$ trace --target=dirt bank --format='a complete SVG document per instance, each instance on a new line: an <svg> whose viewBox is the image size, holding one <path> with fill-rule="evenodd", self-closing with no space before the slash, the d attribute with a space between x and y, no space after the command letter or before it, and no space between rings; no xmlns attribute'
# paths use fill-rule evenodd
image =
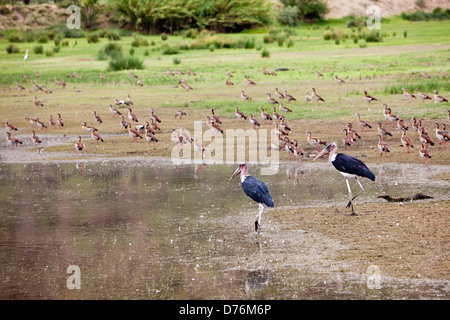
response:
<svg viewBox="0 0 450 320"><path fill-rule="evenodd" d="M417 201L409 203L394 203L372 204L356 203L355 208L359 216L348 216L349 210L342 207L318 207L289 210L279 209L268 212L266 217L282 224L286 231L300 228L309 232L316 232L342 243L346 249L339 249L336 260L362 268L357 272L364 273L369 265L378 265L383 275L400 278L450 280L449 242L450 238L449 230L450 224L450 201L432 201Z"/></svg>

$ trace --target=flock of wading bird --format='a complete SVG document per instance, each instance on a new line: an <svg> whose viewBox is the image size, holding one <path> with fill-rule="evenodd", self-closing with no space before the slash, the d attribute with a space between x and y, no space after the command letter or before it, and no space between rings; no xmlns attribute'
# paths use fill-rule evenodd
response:
<svg viewBox="0 0 450 320"><path fill-rule="evenodd" d="M285 115L293 110L289 106L298 100L286 90L280 91L276 87L274 93L267 93L267 102L273 113L266 112L264 106L259 106L260 120L251 113L247 115L240 111L238 106L235 107L235 115L239 122L246 119L255 128L261 126L261 122L275 126L274 130L278 137L277 141L272 142L272 147L285 151L300 162L305 154L297 139L288 138L291 127L286 123ZM374 181L376 177L361 160L341 153L337 153L338 144L334 142L329 144L307 131L306 140L314 149L314 161L328 153L329 160L338 171L345 177L349 194L348 208L355 214L352 201L365 190L357 177L364 177ZM420 119L412 118L409 122L400 116L393 114L392 109L383 103L382 113L385 119L384 123L377 122L378 146L381 156L390 152L386 139L394 135L384 127L389 122L392 128L396 127L401 136L399 140L409 154L414 145L413 140L406 133L412 131L417 133L421 146L419 154L428 166L427 158L432 158L428 147L436 145ZM149 109L150 117L141 123L133 110L134 102L128 94L125 100L114 99L114 104L108 105L112 117L120 117L119 125L122 129L127 130L133 142L145 138L149 144L158 142L157 134L162 131L159 125L162 121L153 108ZM262 181L248 174L247 164L241 164L230 179L240 173L242 187L246 195L259 204L259 210L255 223L255 230L259 233L263 206L273 207L274 203L267 187ZM187 143L193 144L195 152L205 152L205 147L181 125L176 129L172 129L171 141L181 148ZM83 132L89 133L95 144L104 141L97 127L104 122L94 109L92 113L93 126L88 124L86 120L81 123ZM351 149L361 136L350 121L342 128L344 150ZM51 114L47 125L38 118L24 118L31 126L35 126L43 131L49 127L55 126L64 127L64 122L60 112L55 120ZM449 101L434 90L433 98L417 89L417 96L402 87L404 96L409 100L418 98L423 102L434 99L434 103L445 103ZM225 133L219 116L213 108L210 114L205 116L206 122L214 135ZM433 122L436 140L445 148L450 139L445 123ZM188 68L187 74L179 70L167 71L167 76L185 76L177 83L186 91L194 90L187 82L187 75L192 76L197 75ZM7 144L13 148L23 143L11 134L17 132L18 128L5 120ZM315 87L305 94L305 101L318 103L326 101L317 93ZM357 126L363 131L373 129L374 125L361 118L360 114L356 112ZM359 193L353 197L348 178L355 178L361 188ZM85 146L80 135L75 145L78 157L84 154ZM42 87L32 81L33 89L37 92L53 93L46 86ZM39 145L42 141L33 130L31 140L38 148L38 152L43 152ZM363 90L363 99L369 104L379 100ZM232 74L226 70L226 86L234 86ZM240 96L243 102L253 99L241 89ZM244 81L247 86L255 86L256 83L244 74ZM130 77L137 80L137 85L141 87L144 85L138 76L130 72ZM174 116L181 120L187 113L179 109ZM61 81L55 78L55 83L64 89L67 83L65 79ZM37 109L45 106L35 95L34 100ZM346 81L334 75L334 80L340 85L344 85ZM270 72L263 69L263 75L276 76L274 71ZM73 72L67 78L83 78L78 74ZM22 85L17 84L17 91L26 90ZM319 78L324 76L316 70L315 75ZM125 118L125 112L121 111L122 106L128 110ZM105 80L105 76L100 72L100 79ZM450 110L448 110L447 122L450 118ZM325 146L321 152L320 148L321 144ZM40 78L37 72L35 78Z"/></svg>
<svg viewBox="0 0 450 320"><path fill-rule="evenodd" d="M291 129L286 120L285 115L293 110L288 106L298 100L286 90L280 91L276 87L273 93L267 92L267 100L269 107L259 106L260 118L255 116L251 113L247 115L240 111L238 106L235 107L235 115L239 122L247 119L253 128L260 127L261 123L274 125L275 132L278 137L278 141L272 141L272 148L284 149L289 155L289 159L293 156L300 162L306 154L297 139L289 139ZM396 127L400 135L400 143L406 148L406 152L410 154L410 149L415 147L413 139L406 134L412 131L419 137L419 154L428 166L427 158L432 158L428 146L434 146L435 143L420 119L413 118L408 121L403 119L400 115L395 115L387 105L383 104L382 112L385 120L383 125L380 121L374 125L361 118L360 114L356 113L357 126L363 131L377 127L378 137L378 146L381 156L386 156L390 150L386 139L393 136L391 131L384 127L389 122L392 128ZM122 129L127 130L133 142L144 138L149 144L158 142L157 134L161 132L160 124L162 120L155 113L154 109L148 109L150 117L141 122L133 111L134 103L129 94L124 100L114 99L114 104L109 104L109 111L113 117L120 117L119 125ZM171 141L181 148L187 143L193 143L195 153L204 152L205 148L195 137L191 137L189 131L181 125L176 129L172 129ZM89 134L95 145L105 141L99 131L98 126L103 123L102 117L93 109L92 125L88 125L88 121L83 121L81 125L82 131ZM362 136L350 121L342 129L344 150L351 149ZM64 127L64 121L60 113L56 113L57 119L50 114L47 124L38 118L24 118L30 125L43 131L52 126ZM433 91L433 98L417 89L417 96L403 88L403 93L407 100L419 99L423 102L434 99L434 103L445 103L449 101L438 93L437 89ZM213 108L210 115L205 117L208 126L214 135L223 134L222 121ZM450 139L445 123L434 122L434 134L438 142L445 147ZM195 77L195 73L189 67L186 73L179 70L172 71L167 69L167 76L184 76L178 83L184 90L189 91L194 89L187 83L187 75ZM7 144L13 148L23 142L10 134L18 131L17 127L5 120ZM312 146L315 152L320 152L320 145L326 145L325 141L307 132L306 137L308 144ZM305 94L305 101L318 103L326 101L317 93L315 87ZM80 134L75 145L78 156L84 154L86 147ZM38 151L42 153L41 140L33 130L31 139ZM47 86L41 86L32 81L32 85L35 92L53 93ZM363 90L363 98L369 104L379 100ZM226 69L226 86L234 86L233 80L234 76ZM248 87L257 85L248 75L244 75L244 82ZM240 96L243 101L248 101L253 99L241 89ZM34 103L36 108L44 108L44 103L35 96ZM141 87L144 85L137 75L129 72L130 77L137 80L137 85ZM55 78L56 85L65 89L67 83L65 79L61 81ZM181 119L187 112L178 109L174 117ZM276 72L263 69L263 75L276 76ZM346 81L334 75L334 80L340 85L344 85ZM83 78L80 74L74 72L66 78ZM18 82L16 90L21 91L26 89ZM325 76L316 70L315 75L320 78ZM100 72L100 80L106 80L105 76ZM29 75L23 75L23 79L30 79ZM34 77L39 78L39 72ZM447 117L450 118L450 109ZM122 111L125 106L127 111Z"/></svg>

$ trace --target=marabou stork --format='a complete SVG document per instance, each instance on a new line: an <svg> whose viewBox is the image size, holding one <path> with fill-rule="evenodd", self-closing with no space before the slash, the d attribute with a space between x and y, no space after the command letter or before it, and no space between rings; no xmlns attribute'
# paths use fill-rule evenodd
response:
<svg viewBox="0 0 450 320"><path fill-rule="evenodd" d="M327 153L329 153L329 160L338 171L345 177L348 189L349 195L349 201L346 207L347 208L351 207L352 213L351 215L356 215L353 209L353 200L363 192L364 192L364 188L358 179L358 177L365 177L375 182L375 176L361 160L355 158L341 153L337 153L337 143L331 143L325 148L316 156L314 160L318 159ZM361 188L361 190L356 196L352 196L352 192L348 180L350 178L355 178Z"/></svg>
<svg viewBox="0 0 450 320"><path fill-rule="evenodd" d="M229 180L230 180L240 173L241 183L243 189L246 195L259 204L259 212L256 218L255 225L255 231L260 233L261 215L264 209L263 204L264 204L268 207L274 207L274 202L269 192L268 188L266 184L260 180L248 174L248 167L246 163L239 166L233 174Z"/></svg>

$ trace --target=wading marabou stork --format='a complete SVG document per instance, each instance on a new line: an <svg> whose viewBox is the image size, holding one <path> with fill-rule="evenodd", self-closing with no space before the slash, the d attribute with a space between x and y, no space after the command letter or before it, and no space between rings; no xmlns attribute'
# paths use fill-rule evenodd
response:
<svg viewBox="0 0 450 320"><path fill-rule="evenodd" d="M260 233L261 215L264 209L263 204L264 204L268 207L274 207L274 202L269 192L268 188L266 184L260 180L248 174L248 167L246 163L239 166L233 174L229 180L233 179L236 175L240 173L241 183L243 189L245 194L253 200L259 204L259 212L256 218L255 225L255 231Z"/></svg>
<svg viewBox="0 0 450 320"><path fill-rule="evenodd" d="M358 179L358 177L365 177L375 182L375 176L361 160L355 158L341 153L337 153L337 143L331 143L325 148L316 156L314 160L319 158L328 153L329 153L329 160L338 171L345 177L348 189L349 195L349 201L346 208L350 207L352 211L352 215L356 215L354 211L353 204L353 200L362 193L364 192L364 188ZM349 178L355 178L362 190L356 195L352 197L352 193L349 182Z"/></svg>

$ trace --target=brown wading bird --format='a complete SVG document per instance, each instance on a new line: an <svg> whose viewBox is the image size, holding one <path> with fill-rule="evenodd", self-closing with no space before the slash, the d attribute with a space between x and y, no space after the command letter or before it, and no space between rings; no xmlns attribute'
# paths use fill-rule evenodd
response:
<svg viewBox="0 0 450 320"><path fill-rule="evenodd" d="M186 112L180 110L176 112L175 117L176 118L178 117L181 121L182 117L182 116L186 116Z"/></svg>
<svg viewBox="0 0 450 320"><path fill-rule="evenodd" d="M103 121L99 115L97 115L96 111L93 111L94 117L94 121L99 124L103 123Z"/></svg>
<svg viewBox="0 0 450 320"><path fill-rule="evenodd" d="M379 134L378 137L378 148L380 151L381 152L380 155L383 156L383 151L386 158L387 155L387 152L391 152L390 151L386 142L382 140L382 138Z"/></svg>
<svg viewBox="0 0 450 320"><path fill-rule="evenodd" d="M223 131L218 125L215 121L208 116L204 117L206 118L208 127L209 127L214 135L215 137L218 131L219 132L222 134L223 134Z"/></svg>
<svg viewBox="0 0 450 320"><path fill-rule="evenodd" d="M433 93L434 93L434 97L435 103L449 102L448 101L447 99L440 95L438 95L438 91L436 90L434 90Z"/></svg>
<svg viewBox="0 0 450 320"><path fill-rule="evenodd" d="M6 138L7 144L11 146L12 150L13 149L19 145L17 144L23 144L21 143L23 142L18 139L11 137L11 136L10 132L6 132Z"/></svg>
<svg viewBox="0 0 450 320"><path fill-rule="evenodd" d="M15 135L18 129L17 127L9 123L7 119L5 121L5 127L7 131L8 132L10 132L13 131Z"/></svg>
<svg viewBox="0 0 450 320"><path fill-rule="evenodd" d="M426 143L422 143L422 147L419 151L419 155L424 159L426 165L428 166L428 163L427 158L431 158L431 156L427 148L427 144Z"/></svg>
<svg viewBox="0 0 450 320"><path fill-rule="evenodd" d="M432 100L432 98L428 95L424 93L421 92L420 88L417 88L418 93L418 97L423 100L421 101L424 102L426 100Z"/></svg>
<svg viewBox="0 0 450 320"><path fill-rule="evenodd" d="M353 145L356 140L349 135L348 130L344 128L345 129L341 129L343 130L341 131L345 133L345 136L343 140L344 148L344 150L347 150L347 147L349 147L350 152Z"/></svg>
<svg viewBox="0 0 450 320"><path fill-rule="evenodd" d="M252 128L255 129L257 125L259 128L260 124L259 121L255 118L254 118L253 114L250 114L249 116L249 120L250 124L254 127Z"/></svg>
<svg viewBox="0 0 450 320"><path fill-rule="evenodd" d="M151 112L150 119L153 121L157 121L155 122L161 123L161 121L159 117L154 113L154 109L152 108L149 109L149 111Z"/></svg>
<svg viewBox="0 0 450 320"><path fill-rule="evenodd" d="M101 137L97 132L97 130L93 130L92 132L91 130L91 137L93 138L94 142L94 144L99 144L99 141L104 142L103 138L101 138Z"/></svg>
<svg viewBox="0 0 450 320"><path fill-rule="evenodd" d="M450 136L448 131L444 130L446 129L446 125L444 124L442 124L443 128L441 131L439 128L439 124L436 122L434 122L435 128L435 134L437 138L440 142L439 142L441 146L443 142L444 144L444 148L446 148L447 144L450 140Z"/></svg>
<svg viewBox="0 0 450 320"><path fill-rule="evenodd" d="M77 144L76 142L75 147L77 151L77 156L79 157L81 151L81 155L84 155L85 146L83 142L82 141L81 136L79 136L78 139Z"/></svg>
<svg viewBox="0 0 450 320"><path fill-rule="evenodd" d="M315 88L312 88L312 99L316 101L317 104L320 101L326 102L325 101L322 97L317 94Z"/></svg>
<svg viewBox="0 0 450 320"><path fill-rule="evenodd" d="M404 147L406 147L406 153L410 153L410 148L414 148L414 146L411 139L410 138L406 136L406 131L404 130L400 130L401 136L401 142Z"/></svg>
<svg viewBox="0 0 450 320"><path fill-rule="evenodd" d="M38 128L39 128L43 131L45 131L43 130L47 128L47 127L44 123L39 120L39 117L38 119L37 117L35 122Z"/></svg>
<svg viewBox="0 0 450 320"><path fill-rule="evenodd" d="M370 128L370 129L372 128L370 124L364 120L362 120L360 114L358 113L356 113L356 115L358 119L359 126L361 127L361 132L364 131L365 128Z"/></svg>
<svg viewBox="0 0 450 320"><path fill-rule="evenodd" d="M326 145L326 142L322 140L317 138L313 138L311 132L307 132L307 140L309 144L313 147L315 151L320 151L320 145Z"/></svg>
<svg viewBox="0 0 450 320"><path fill-rule="evenodd" d="M36 107L42 107L44 106L42 102L38 100L37 99L36 95L34 98L35 98L34 103Z"/></svg>
<svg viewBox="0 0 450 320"><path fill-rule="evenodd" d="M116 109L110 104L109 107L110 111L112 115L112 117L115 117L116 115L120 116L122 115L121 112Z"/></svg>
<svg viewBox="0 0 450 320"><path fill-rule="evenodd" d="M32 135L31 139L35 146L37 146L37 145L42 143L42 140L37 136L36 135L35 131L32 131Z"/></svg>
<svg viewBox="0 0 450 320"><path fill-rule="evenodd" d="M285 98L284 94L278 91L278 88L275 88L275 95L274 93L275 97L281 98L279 99L283 99Z"/></svg>
<svg viewBox="0 0 450 320"><path fill-rule="evenodd" d="M54 126L56 123L56 121L54 120L52 115L50 115L49 124L50 126Z"/></svg>
<svg viewBox="0 0 450 320"><path fill-rule="evenodd" d="M272 98L271 94L269 93L267 93L267 95L269 103L273 104L277 104L279 103L276 99Z"/></svg>
<svg viewBox="0 0 450 320"><path fill-rule="evenodd" d="M99 130L94 127L90 126L88 126L86 122L81 122L82 128L84 130L86 131L84 132L90 133L94 131L98 131Z"/></svg>
<svg viewBox="0 0 450 320"><path fill-rule="evenodd" d="M292 112L292 110L287 107L286 108L280 100L279 105L280 112L286 113L288 112Z"/></svg>
<svg viewBox="0 0 450 320"><path fill-rule="evenodd" d="M295 101L298 100L291 95L287 93L287 90L284 90L284 96L288 101L288 103L292 103L290 102Z"/></svg>
<svg viewBox="0 0 450 320"><path fill-rule="evenodd" d="M132 138L132 142L137 142L137 138L143 139L142 135L137 131L139 130L134 129L131 127L131 123L128 123L128 130L129 134Z"/></svg>
<svg viewBox="0 0 450 320"><path fill-rule="evenodd" d="M430 144L432 146L436 145L435 144L432 140L430 136L428 134L425 128L423 127L421 127L420 131L419 129L419 134L420 134L419 138L422 144L426 144L424 145Z"/></svg>
<svg viewBox="0 0 450 320"><path fill-rule="evenodd" d="M128 110L128 119L129 117L130 121L138 123L136 122L139 122L135 114L133 112L132 114L132 109L130 108L128 108L129 112Z"/></svg>
<svg viewBox="0 0 450 320"><path fill-rule="evenodd" d="M385 141L387 135L392 136L391 132L384 128L382 128L382 124L380 123L378 123L378 135L382 137L384 142L384 139Z"/></svg>
<svg viewBox="0 0 450 320"><path fill-rule="evenodd" d="M379 99L376 99L376 98L372 96L367 94L367 91L364 91L364 98L367 102L368 100L369 105L372 101L376 101Z"/></svg>
<svg viewBox="0 0 450 320"><path fill-rule="evenodd" d="M241 95L240 95L242 100L244 101L248 100L252 100L251 99L248 95L243 92L245 91L241 91Z"/></svg>
<svg viewBox="0 0 450 320"><path fill-rule="evenodd" d="M57 113L58 116L57 123L60 127L64 127L64 120L62 118L60 113Z"/></svg>
<svg viewBox="0 0 450 320"><path fill-rule="evenodd" d="M264 108L261 106L260 106L257 108L261 110L261 116L262 120L266 123L266 121L272 121L272 118L270 114L264 111Z"/></svg>
<svg viewBox="0 0 450 320"><path fill-rule="evenodd" d="M240 112L238 107L236 105L235 108L235 115L239 120L240 123L242 120L242 119L247 120L247 118L243 112Z"/></svg>
<svg viewBox="0 0 450 320"><path fill-rule="evenodd" d="M216 115L214 109L212 109L212 118L216 123L221 124L222 124L222 121L221 121L219 116Z"/></svg>
<svg viewBox="0 0 450 320"><path fill-rule="evenodd" d="M403 86L402 89L404 95L409 101L416 98L415 95L414 95L406 90Z"/></svg>
<svg viewBox="0 0 450 320"><path fill-rule="evenodd" d="M335 81L340 85L344 84L346 82L344 80L335 75Z"/></svg>

